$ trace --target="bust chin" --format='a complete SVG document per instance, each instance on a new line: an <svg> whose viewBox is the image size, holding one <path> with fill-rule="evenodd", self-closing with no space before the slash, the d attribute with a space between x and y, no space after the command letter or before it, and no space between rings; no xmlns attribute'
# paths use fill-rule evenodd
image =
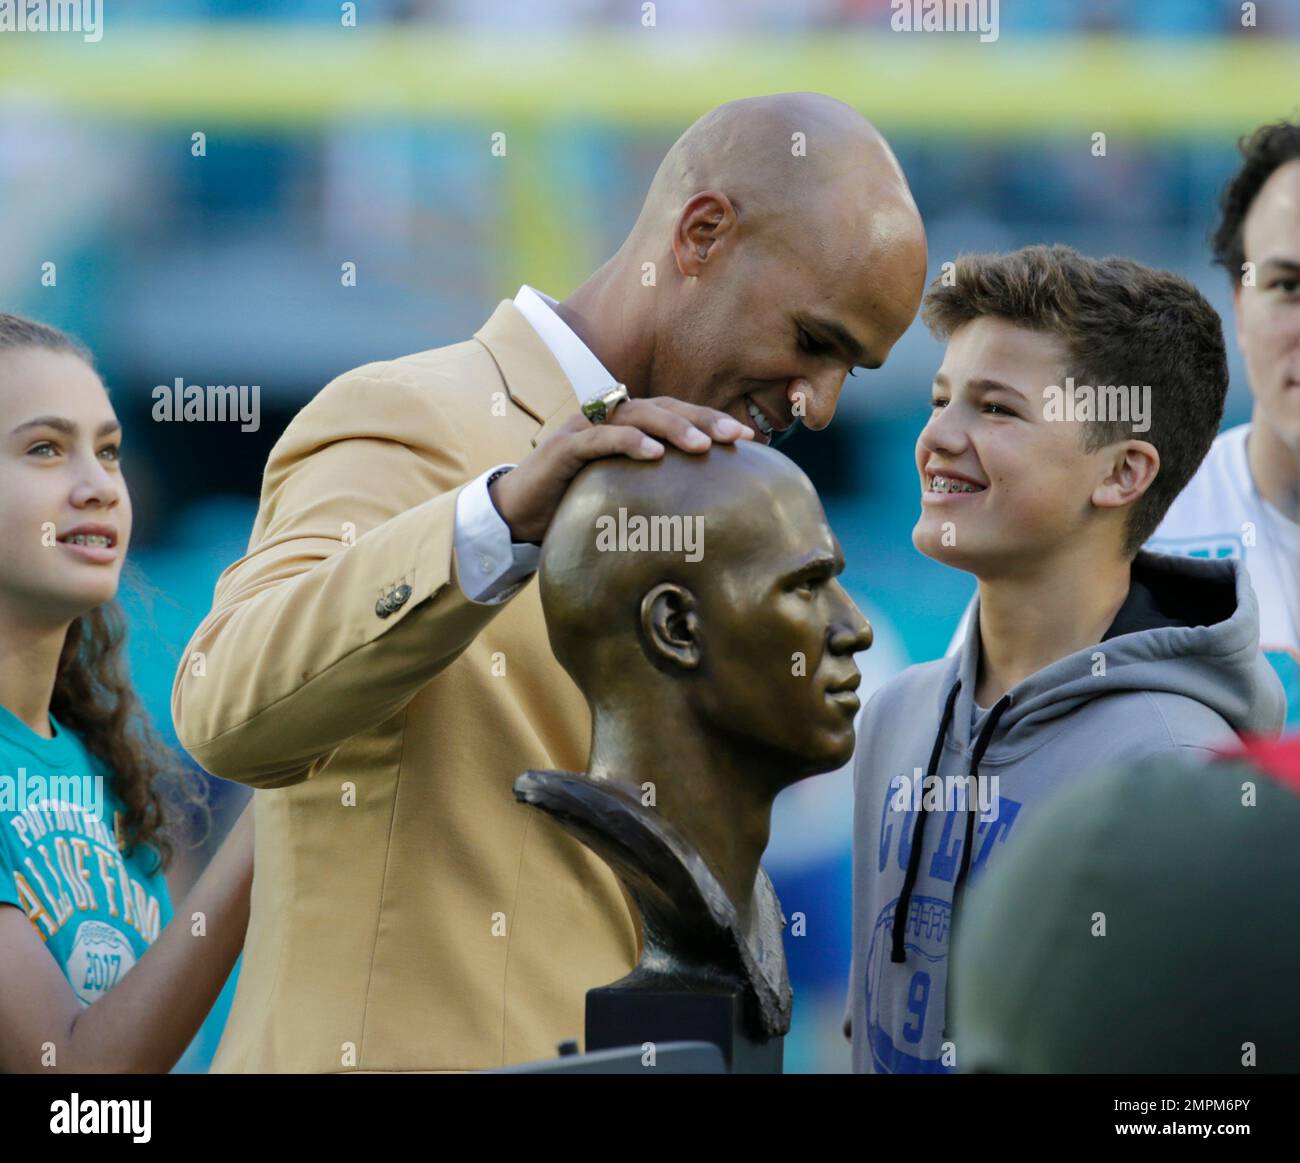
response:
<svg viewBox="0 0 1300 1163"><path fill-rule="evenodd" d="M739 909L716 878L705 859L657 809L644 806L633 791L614 783L564 771L527 771L514 782L515 799L547 813L609 864L638 906L642 921L643 953L634 971L610 987L616 990L702 992L740 990L744 997L746 1023L755 1038L782 1037L789 1029L792 997L781 936L786 921L767 874L759 867L754 883L750 925L742 929Z"/></svg>

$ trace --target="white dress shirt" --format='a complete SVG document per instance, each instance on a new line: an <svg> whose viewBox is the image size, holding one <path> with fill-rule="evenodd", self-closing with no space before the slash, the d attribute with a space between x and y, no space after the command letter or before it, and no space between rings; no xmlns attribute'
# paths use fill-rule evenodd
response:
<svg viewBox="0 0 1300 1163"><path fill-rule="evenodd" d="M540 547L531 543L512 543L508 526L499 515L488 494L487 481L494 471L515 466L503 463L489 469L462 489L457 499L454 532L454 545L462 590L472 602L491 605L508 600L537 568ZM569 380L580 403L613 386L615 380L597 358L554 310L557 301L523 284L513 302L546 345Z"/></svg>

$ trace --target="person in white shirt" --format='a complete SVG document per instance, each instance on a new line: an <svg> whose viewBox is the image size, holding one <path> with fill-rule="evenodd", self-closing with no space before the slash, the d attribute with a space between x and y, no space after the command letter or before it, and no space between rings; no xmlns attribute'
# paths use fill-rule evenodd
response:
<svg viewBox="0 0 1300 1163"><path fill-rule="evenodd" d="M1237 340L1242 351L1254 404L1251 421L1220 434L1196 476L1172 506L1147 547L1164 552L1206 557L1243 558L1259 601L1261 647L1281 677L1288 694L1288 726L1300 725L1300 125L1284 121L1264 126L1241 142L1243 165L1223 190L1221 219L1214 238L1215 257L1234 280L1233 298Z"/></svg>

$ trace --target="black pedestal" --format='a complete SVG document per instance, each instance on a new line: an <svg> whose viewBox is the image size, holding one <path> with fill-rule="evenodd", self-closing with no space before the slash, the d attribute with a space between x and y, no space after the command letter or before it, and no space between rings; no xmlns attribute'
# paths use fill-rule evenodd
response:
<svg viewBox="0 0 1300 1163"><path fill-rule="evenodd" d="M783 1073L783 1037L755 1041L744 1030L742 996L739 991L717 992L660 992L606 988L589 989L586 1000L586 1029L585 1048L588 1052L653 1043L704 1041L718 1046L731 1073Z"/></svg>

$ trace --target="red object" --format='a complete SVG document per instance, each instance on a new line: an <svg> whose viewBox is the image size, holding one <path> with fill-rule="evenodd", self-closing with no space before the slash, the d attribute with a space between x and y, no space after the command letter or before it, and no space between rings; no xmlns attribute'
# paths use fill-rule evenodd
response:
<svg viewBox="0 0 1300 1163"><path fill-rule="evenodd" d="M1300 796L1300 734L1291 734L1275 740L1251 739L1243 740L1240 746L1221 753L1225 759L1249 758L1264 772L1277 780L1296 794Z"/></svg>

